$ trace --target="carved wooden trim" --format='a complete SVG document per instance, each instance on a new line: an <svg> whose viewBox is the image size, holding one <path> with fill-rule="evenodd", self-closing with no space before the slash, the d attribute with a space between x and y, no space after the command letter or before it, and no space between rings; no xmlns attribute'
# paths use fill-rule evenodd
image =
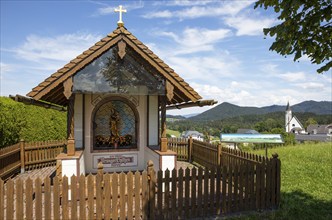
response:
<svg viewBox="0 0 332 220"><path fill-rule="evenodd" d="M161 109L160 107L161 111L161 138L166 138L166 98L165 96L161 96Z"/></svg>
<svg viewBox="0 0 332 220"><path fill-rule="evenodd" d="M73 81L72 77L69 77L66 81L65 80L63 84L64 88L64 92L63 93L67 99L67 100L71 97L72 93Z"/></svg>
<svg viewBox="0 0 332 220"><path fill-rule="evenodd" d="M166 82L166 93L168 101L171 101L172 100L174 96L174 91L173 93L174 89L174 87L167 79Z"/></svg>
<svg viewBox="0 0 332 220"><path fill-rule="evenodd" d="M126 43L123 41L119 41L118 44L118 50L119 48L118 54L121 59L123 59L126 54L125 47L126 49Z"/></svg>

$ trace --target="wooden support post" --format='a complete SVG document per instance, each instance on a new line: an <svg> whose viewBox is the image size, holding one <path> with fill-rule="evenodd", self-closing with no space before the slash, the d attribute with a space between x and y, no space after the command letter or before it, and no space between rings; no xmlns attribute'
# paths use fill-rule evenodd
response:
<svg viewBox="0 0 332 220"><path fill-rule="evenodd" d="M25 171L25 142L22 138L22 140L20 140L20 153L21 169L21 173L24 173Z"/></svg>
<svg viewBox="0 0 332 220"><path fill-rule="evenodd" d="M156 176L154 168L154 165L151 159L147 163L147 167L148 183L148 187L149 193L148 191L149 198L148 196L149 212L149 219L155 219L155 212L154 214L155 208L155 190L156 180Z"/></svg>
<svg viewBox="0 0 332 220"><path fill-rule="evenodd" d="M188 140L188 160L191 164L192 160L192 155L193 141L192 136L190 136Z"/></svg>
<svg viewBox="0 0 332 220"><path fill-rule="evenodd" d="M166 97L162 96L161 99L161 136L160 151L165 152L166 152L168 148L167 144L166 127Z"/></svg>
<svg viewBox="0 0 332 220"><path fill-rule="evenodd" d="M222 166L221 165L221 156L222 150L221 152L222 147L221 143L218 143L217 150L217 159L218 167Z"/></svg>
<svg viewBox="0 0 332 220"><path fill-rule="evenodd" d="M166 152L168 149L168 141L166 137L163 137L161 138L160 149L161 152Z"/></svg>
<svg viewBox="0 0 332 220"><path fill-rule="evenodd" d="M75 155L75 146L74 129L74 103L75 101L74 96L73 94L69 101L67 116L67 121L68 125L67 126L68 131L67 149L67 154L68 156L72 156Z"/></svg>

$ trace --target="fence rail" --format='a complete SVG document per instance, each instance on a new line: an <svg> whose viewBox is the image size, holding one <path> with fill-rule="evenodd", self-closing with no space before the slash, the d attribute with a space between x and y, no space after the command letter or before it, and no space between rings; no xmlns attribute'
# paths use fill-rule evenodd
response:
<svg viewBox="0 0 332 220"><path fill-rule="evenodd" d="M36 169L41 168L47 166L52 166L56 164L56 156L63 151L66 141L53 141L33 142L29 142L21 141L14 145L10 146L0 149L0 178L5 179L21 171Z"/></svg>

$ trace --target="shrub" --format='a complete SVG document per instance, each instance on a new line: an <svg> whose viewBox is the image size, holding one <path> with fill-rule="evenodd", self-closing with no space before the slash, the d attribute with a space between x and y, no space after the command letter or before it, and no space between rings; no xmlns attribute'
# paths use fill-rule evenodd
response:
<svg viewBox="0 0 332 220"><path fill-rule="evenodd" d="M0 147L8 146L17 143L21 139L28 141L34 141L57 140L66 138L66 112L62 112L55 110L36 106L32 105L25 105L25 104L16 102L6 97L0 97Z"/></svg>

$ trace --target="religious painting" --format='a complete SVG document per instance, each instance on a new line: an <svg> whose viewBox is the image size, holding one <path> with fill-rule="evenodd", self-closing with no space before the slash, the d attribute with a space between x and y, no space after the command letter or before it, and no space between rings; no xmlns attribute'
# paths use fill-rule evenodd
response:
<svg viewBox="0 0 332 220"><path fill-rule="evenodd" d="M120 149L124 149L137 148L136 138L137 120L134 111L127 103L122 100L111 100L99 106L99 107L95 113L93 121L93 130L94 150Z"/></svg>
<svg viewBox="0 0 332 220"><path fill-rule="evenodd" d="M135 59L136 55L131 49L126 49L126 55L121 59L118 54L119 50L116 47L109 50L81 70L74 76L73 83L73 93L98 93L119 94L142 95L165 95L165 80L151 68L147 69L144 65L140 63Z"/></svg>

